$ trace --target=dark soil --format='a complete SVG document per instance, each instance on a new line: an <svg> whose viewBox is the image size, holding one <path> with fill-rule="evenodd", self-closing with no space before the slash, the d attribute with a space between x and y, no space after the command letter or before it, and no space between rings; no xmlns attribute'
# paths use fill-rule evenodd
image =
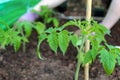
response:
<svg viewBox="0 0 120 80"><path fill-rule="evenodd" d="M76 49L70 44L65 56L62 55L60 50L59 49L57 54L54 54L49 47L46 41L43 42L40 50L41 50L42 55L47 59L45 60L41 60L36 57L37 36L36 32L33 31L32 35L31 35L29 44L27 44L25 53L23 53L22 48L16 53L14 52L12 47L7 47L7 49L5 50L1 50L0 55L0 80L73 80L76 66ZM98 59L96 59L96 61L91 65L90 66L90 80L120 80L120 67L117 65L112 75L108 76L105 73ZM111 36L106 36L106 40L107 40L109 44L116 45L120 45L120 36L119 38L120 32L120 22L118 22L111 30ZM72 15L78 15L79 11L79 9L72 9L71 10L71 6L65 13L65 14ZM84 80L84 70L85 69L81 68L79 76L79 80ZM69 28L69 30L77 30L74 28ZM81 14L82 15L84 15L84 9L83 9ZM71 11L73 10L73 12Z"/></svg>

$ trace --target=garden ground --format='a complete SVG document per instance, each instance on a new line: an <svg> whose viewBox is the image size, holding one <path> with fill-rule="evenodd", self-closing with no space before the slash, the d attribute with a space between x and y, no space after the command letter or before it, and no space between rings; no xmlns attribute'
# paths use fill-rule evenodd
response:
<svg viewBox="0 0 120 80"><path fill-rule="evenodd" d="M76 66L76 49L70 44L65 56L63 56L59 49L57 54L54 54L49 47L46 41L43 42L40 50L41 50L42 55L47 59L45 60L39 60L36 56L37 38L37 34L34 30L32 33L32 34L29 39L30 40L29 44L27 44L25 53L23 53L22 48L16 53L14 52L12 47L7 47L7 49L5 50L1 50L0 53L0 80L73 80ZM90 66L90 80L120 80L120 67L117 65L112 75L108 76L105 73L103 69L99 60L97 58L96 61L91 65ZM120 45L120 36L119 38L120 32L120 21L112 28L111 32L111 36L106 35L106 40L107 40L109 44L116 45ZM67 11L64 13L67 15L84 15L85 13L84 9L78 9L75 7L68 7ZM83 80L84 78L84 70L81 66L79 77L79 80ZM70 30L74 31L77 30L73 27L71 27L67 29ZM61 24L65 22L67 20L63 20L62 19Z"/></svg>

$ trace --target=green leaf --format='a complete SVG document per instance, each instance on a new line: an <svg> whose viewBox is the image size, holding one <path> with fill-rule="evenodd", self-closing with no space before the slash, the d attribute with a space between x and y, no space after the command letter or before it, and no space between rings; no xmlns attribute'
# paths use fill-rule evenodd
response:
<svg viewBox="0 0 120 80"><path fill-rule="evenodd" d="M47 23L51 23L53 20L53 18L48 18L47 21Z"/></svg>
<svg viewBox="0 0 120 80"><path fill-rule="evenodd" d="M99 41L95 39L94 38L91 42L91 45L94 52L97 52L96 55L100 49L105 46L101 45L101 43L99 43Z"/></svg>
<svg viewBox="0 0 120 80"><path fill-rule="evenodd" d="M107 46L108 48L110 53L112 53L115 58L119 57L120 53L120 49L115 47L116 46L108 45Z"/></svg>
<svg viewBox="0 0 120 80"><path fill-rule="evenodd" d="M68 26L75 26L75 24L76 26L75 21L71 21L67 22L61 26L64 28Z"/></svg>
<svg viewBox="0 0 120 80"><path fill-rule="evenodd" d="M18 32L19 31L23 31L23 29L24 29L26 37L29 37L31 35L32 29L33 24L31 22L25 21L21 21L23 22L18 22L15 24L17 27Z"/></svg>
<svg viewBox="0 0 120 80"><path fill-rule="evenodd" d="M88 51L88 54L91 54L92 58L92 61L94 61L98 53L98 48L97 50L95 46L93 46L91 50Z"/></svg>
<svg viewBox="0 0 120 80"><path fill-rule="evenodd" d="M34 27L36 30L38 34L39 34L43 33L46 27L43 23L40 22L36 22L35 25L35 27Z"/></svg>
<svg viewBox="0 0 120 80"><path fill-rule="evenodd" d="M50 33L54 31L54 28L51 27L46 30L45 31L46 33Z"/></svg>
<svg viewBox="0 0 120 80"><path fill-rule="evenodd" d="M59 22L58 19L54 18L53 19L53 23L55 27L58 27L59 26Z"/></svg>
<svg viewBox="0 0 120 80"><path fill-rule="evenodd" d="M81 45L83 42L82 36L80 36L76 43L76 46L81 46Z"/></svg>
<svg viewBox="0 0 120 80"><path fill-rule="evenodd" d="M76 44L78 40L78 36L75 34L73 35L71 35L70 38L71 41L74 46L76 46Z"/></svg>
<svg viewBox="0 0 120 80"><path fill-rule="evenodd" d="M110 30L108 30L105 26L101 25L98 24L99 28L99 31L100 29L102 33L103 32L105 34L110 34Z"/></svg>
<svg viewBox="0 0 120 80"><path fill-rule="evenodd" d="M25 28L26 37L29 37L31 35L32 29L32 24L30 23L25 23L24 29Z"/></svg>
<svg viewBox="0 0 120 80"><path fill-rule="evenodd" d="M29 42L28 38L27 38L23 36L22 38L21 36L21 40L26 43L27 42L28 43Z"/></svg>
<svg viewBox="0 0 120 80"><path fill-rule="evenodd" d="M58 43L58 37L56 32L54 30L50 35L49 34L47 38L49 39L47 40L51 49L56 53L57 53Z"/></svg>
<svg viewBox="0 0 120 80"><path fill-rule="evenodd" d="M39 39L40 43L47 38L47 34L43 33L39 35Z"/></svg>
<svg viewBox="0 0 120 80"><path fill-rule="evenodd" d="M8 37L4 37L3 41L2 39L1 47L5 49L6 46L10 43L10 39ZM6 38L6 39L5 40L5 38Z"/></svg>
<svg viewBox="0 0 120 80"><path fill-rule="evenodd" d="M99 31L103 34L110 34L110 30L109 30L104 26L100 24L99 25L96 21L92 20L92 27L93 27Z"/></svg>
<svg viewBox="0 0 120 80"><path fill-rule="evenodd" d="M117 59L118 63L119 66L120 64L120 55Z"/></svg>
<svg viewBox="0 0 120 80"><path fill-rule="evenodd" d="M110 75L113 71L115 67L116 61L113 54L108 52L106 49L103 49L99 52L101 53L100 56L101 61L104 69L107 74Z"/></svg>
<svg viewBox="0 0 120 80"><path fill-rule="evenodd" d="M90 49L86 54L85 52L84 62L83 60L83 65L84 65L92 61L92 57Z"/></svg>
<svg viewBox="0 0 120 80"><path fill-rule="evenodd" d="M21 38L19 36L15 36L17 37L14 37L13 42L12 40L15 52L18 51L21 45Z"/></svg>
<svg viewBox="0 0 120 80"><path fill-rule="evenodd" d="M59 45L60 48L63 53L63 55L64 55L66 51L69 44L69 40L68 31L64 30L60 32L58 37Z"/></svg>
<svg viewBox="0 0 120 80"><path fill-rule="evenodd" d="M15 25L16 26L18 31L21 31L24 23L23 24L23 20L22 22L16 22Z"/></svg>

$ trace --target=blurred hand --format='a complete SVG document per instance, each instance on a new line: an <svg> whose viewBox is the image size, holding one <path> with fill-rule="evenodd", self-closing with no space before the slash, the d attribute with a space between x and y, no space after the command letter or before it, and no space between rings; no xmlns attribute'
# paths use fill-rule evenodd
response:
<svg viewBox="0 0 120 80"><path fill-rule="evenodd" d="M33 22L40 16L38 14L34 13L29 10L25 13L25 14L20 17L18 21L26 21Z"/></svg>

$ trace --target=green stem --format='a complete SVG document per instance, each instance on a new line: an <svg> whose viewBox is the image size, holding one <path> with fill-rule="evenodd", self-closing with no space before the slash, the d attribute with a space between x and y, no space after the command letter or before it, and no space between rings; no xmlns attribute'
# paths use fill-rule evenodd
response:
<svg viewBox="0 0 120 80"><path fill-rule="evenodd" d="M36 54L39 59L44 60L46 59L44 58L43 58L39 50L40 49L40 45L42 41L38 41L37 50Z"/></svg>
<svg viewBox="0 0 120 80"><path fill-rule="evenodd" d="M77 68L75 74L75 80L78 80L79 76L80 66L82 62L83 61L80 62L79 60L81 52L84 52L84 45L86 37L87 36L82 36L82 43L79 49L77 47L78 53L78 57L77 61L78 59L77 64Z"/></svg>
<svg viewBox="0 0 120 80"><path fill-rule="evenodd" d="M23 42L23 52L26 52L26 44L27 43ZM22 29L21 34L24 38L25 36L23 32L23 30Z"/></svg>
<svg viewBox="0 0 120 80"><path fill-rule="evenodd" d="M75 80L78 80L79 76L80 67L81 63L78 62L77 64L77 68L75 74Z"/></svg>

